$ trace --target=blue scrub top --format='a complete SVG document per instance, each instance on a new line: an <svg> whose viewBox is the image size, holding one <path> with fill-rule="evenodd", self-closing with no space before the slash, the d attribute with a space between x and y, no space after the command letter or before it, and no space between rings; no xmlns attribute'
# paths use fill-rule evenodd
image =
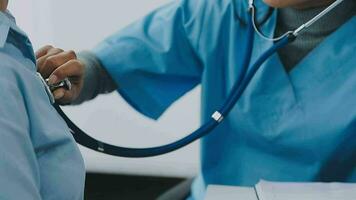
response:
<svg viewBox="0 0 356 200"><path fill-rule="evenodd" d="M8 13L0 12L0 118L0 199L9 200L79 200L83 199L85 172L84 163L77 146L66 125L52 106L40 79L36 74L35 59L31 43L26 35L16 25L13 17Z"/></svg>
<svg viewBox="0 0 356 200"><path fill-rule="evenodd" d="M260 69L226 120L213 132L201 140L201 171L193 185L191 199L203 200L207 184L252 186L262 179L274 181L345 181L356 182L356 64L356 17L353 17L311 52L290 72L286 72L278 56L274 54ZM113 35L98 45L93 51L119 86L119 92L137 110L150 117L156 119L175 101L198 84L202 85L201 104L201 122L206 122L214 111L223 103L240 73L246 42L247 1L235 0L210 1L206 0L177 0L156 10L142 19ZM255 61L272 43L262 39L256 35L252 60ZM263 32L272 38L276 24L276 12L261 26ZM260 21L267 12L268 7L261 1L256 1Z"/></svg>

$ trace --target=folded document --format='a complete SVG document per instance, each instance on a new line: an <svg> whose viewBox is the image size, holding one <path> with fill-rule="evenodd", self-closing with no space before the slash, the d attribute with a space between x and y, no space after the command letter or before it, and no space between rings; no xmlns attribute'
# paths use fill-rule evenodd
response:
<svg viewBox="0 0 356 200"><path fill-rule="evenodd" d="M346 183L293 183L271 182L262 180L255 186L256 194L259 200L356 200L356 184Z"/></svg>

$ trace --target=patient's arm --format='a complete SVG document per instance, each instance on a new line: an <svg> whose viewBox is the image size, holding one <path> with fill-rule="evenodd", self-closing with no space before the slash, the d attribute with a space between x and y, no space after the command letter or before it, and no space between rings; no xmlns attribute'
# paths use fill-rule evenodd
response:
<svg viewBox="0 0 356 200"><path fill-rule="evenodd" d="M0 199L16 199L37 200L41 199L40 192L39 174L36 157L31 140L31 131L30 120L28 117L23 92L22 94L23 84L24 84L19 77L18 70L20 67L23 71L23 66L8 56L0 53L0 137Z"/></svg>

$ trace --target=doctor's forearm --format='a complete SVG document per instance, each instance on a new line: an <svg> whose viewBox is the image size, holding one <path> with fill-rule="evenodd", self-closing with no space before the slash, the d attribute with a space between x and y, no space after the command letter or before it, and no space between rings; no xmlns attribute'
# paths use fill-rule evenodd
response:
<svg viewBox="0 0 356 200"><path fill-rule="evenodd" d="M94 54L89 51L85 51L78 53L78 59L84 63L85 67L84 79L84 83L83 88L79 96L72 104L79 104L85 101L90 100L101 94L109 93L117 89L117 85L111 78Z"/></svg>

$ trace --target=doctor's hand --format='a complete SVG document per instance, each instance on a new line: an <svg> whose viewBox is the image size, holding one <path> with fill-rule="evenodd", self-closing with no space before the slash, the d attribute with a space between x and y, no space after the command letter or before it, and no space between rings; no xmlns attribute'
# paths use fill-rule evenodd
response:
<svg viewBox="0 0 356 200"><path fill-rule="evenodd" d="M48 84L55 84L67 78L71 81L72 85L71 90L67 90L63 88L58 89L52 92L55 98L57 103L62 104L69 104L75 100L79 95L82 89L83 85L84 68L84 64L78 60L75 51L65 51L48 45L43 47L36 52L37 66L38 71L43 77L45 79L49 78Z"/></svg>

